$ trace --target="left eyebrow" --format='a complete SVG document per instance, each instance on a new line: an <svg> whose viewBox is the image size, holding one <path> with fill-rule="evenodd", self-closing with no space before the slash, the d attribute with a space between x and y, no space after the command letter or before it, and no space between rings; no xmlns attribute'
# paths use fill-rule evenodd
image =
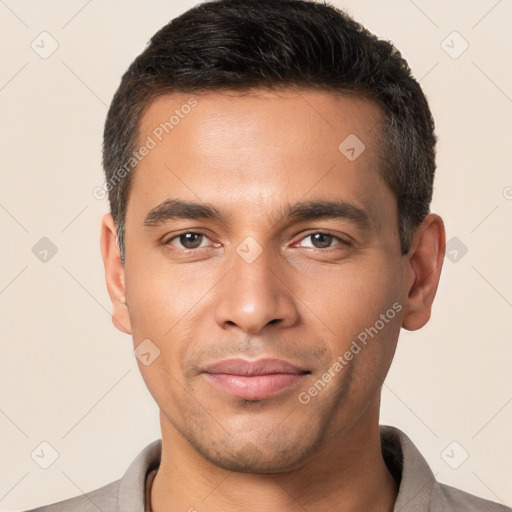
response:
<svg viewBox="0 0 512 512"><path fill-rule="evenodd" d="M362 229L369 231L375 229L374 222L366 210L348 201L342 200L319 200L298 203L287 206L285 216L293 220L313 220L336 219L348 220L352 222Z"/></svg>

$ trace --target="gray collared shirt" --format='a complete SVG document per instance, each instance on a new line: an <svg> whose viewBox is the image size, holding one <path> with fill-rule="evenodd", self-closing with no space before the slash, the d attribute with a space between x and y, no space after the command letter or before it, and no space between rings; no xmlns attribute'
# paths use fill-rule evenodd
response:
<svg viewBox="0 0 512 512"><path fill-rule="evenodd" d="M396 480L400 482L398 495L393 512L443 512L447 511L468 512L484 512L491 511L512 512L510 507L477 497L455 488L438 482L424 458L406 434L394 427L379 425L383 455L387 465ZM26 512L111 512L145 512L145 491L147 474L159 465L161 454L161 440L158 439L147 446L138 454L121 479L83 495L31 510Z"/></svg>

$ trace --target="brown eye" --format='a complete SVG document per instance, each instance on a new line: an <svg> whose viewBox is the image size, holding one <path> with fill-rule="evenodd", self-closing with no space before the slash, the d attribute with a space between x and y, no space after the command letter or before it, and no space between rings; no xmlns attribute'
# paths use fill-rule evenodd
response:
<svg viewBox="0 0 512 512"><path fill-rule="evenodd" d="M334 237L331 235L323 233L316 233L312 235L310 235L312 242L313 246L317 248L325 248L330 247Z"/></svg>
<svg viewBox="0 0 512 512"><path fill-rule="evenodd" d="M203 236L202 234L194 233L187 233L183 235L180 235L179 239L182 244L185 248L190 249L198 248L201 244Z"/></svg>
<svg viewBox="0 0 512 512"><path fill-rule="evenodd" d="M206 237L200 233L189 232L177 236L169 240L167 243L168 244L176 245L184 249L196 249L201 247L203 242ZM179 244L174 243L178 240Z"/></svg>
<svg viewBox="0 0 512 512"><path fill-rule="evenodd" d="M319 249L325 249L337 246L348 246L351 244L344 240L339 237L329 233L323 232L315 232L317 233L312 233L304 237L299 243L300 247L305 247Z"/></svg>

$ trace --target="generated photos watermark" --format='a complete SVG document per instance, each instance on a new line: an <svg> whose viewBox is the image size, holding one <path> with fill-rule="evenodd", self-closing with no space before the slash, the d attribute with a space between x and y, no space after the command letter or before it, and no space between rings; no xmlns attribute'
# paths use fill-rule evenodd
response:
<svg viewBox="0 0 512 512"><path fill-rule="evenodd" d="M145 141L137 150L133 151L131 156L123 166L115 171L111 177L100 186L96 186L92 192L95 199L101 200L105 198L109 192L121 182L129 172L133 170L164 138L167 135L189 114L199 104L195 98L191 98L172 114L167 121L162 122L152 131L151 135L148 135Z"/></svg>
<svg viewBox="0 0 512 512"><path fill-rule="evenodd" d="M381 314L378 320L371 326L366 328L357 335L357 339L352 340L350 347L344 354L338 356L336 360L327 370L307 391L303 391L298 394L298 399L301 404L305 405L309 404L313 397L317 396L325 387L356 355L360 353L363 348L367 345L369 338L373 339L404 307L396 301L385 313Z"/></svg>

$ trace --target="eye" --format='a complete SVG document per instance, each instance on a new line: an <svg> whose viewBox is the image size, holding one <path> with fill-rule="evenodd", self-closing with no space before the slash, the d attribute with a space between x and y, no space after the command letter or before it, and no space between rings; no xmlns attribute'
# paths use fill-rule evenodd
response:
<svg viewBox="0 0 512 512"><path fill-rule="evenodd" d="M302 247L307 247L319 249L333 248L333 242L337 241L340 243L334 245L344 245L348 246L352 245L349 242L329 233L321 232L315 232L317 233L312 233L303 238L298 244ZM310 238L310 244L303 245L300 243Z"/></svg>
<svg viewBox="0 0 512 512"><path fill-rule="evenodd" d="M168 240L164 245L172 245L182 249L190 250L197 249L203 247L207 245L207 243L202 243L209 240L204 234L195 232L188 232L176 236Z"/></svg>

